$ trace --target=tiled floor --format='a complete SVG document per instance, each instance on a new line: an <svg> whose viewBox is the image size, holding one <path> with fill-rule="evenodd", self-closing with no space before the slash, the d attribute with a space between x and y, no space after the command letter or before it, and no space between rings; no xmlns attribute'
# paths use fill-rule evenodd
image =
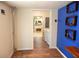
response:
<svg viewBox="0 0 79 59"><path fill-rule="evenodd" d="M58 49L52 48L54 49L49 49L47 43L41 38L43 37L34 37L34 49L32 50L27 50L23 51L25 50L20 51L16 51L13 55L12 57L15 58L63 58L63 56L59 53L60 52L56 50Z"/></svg>

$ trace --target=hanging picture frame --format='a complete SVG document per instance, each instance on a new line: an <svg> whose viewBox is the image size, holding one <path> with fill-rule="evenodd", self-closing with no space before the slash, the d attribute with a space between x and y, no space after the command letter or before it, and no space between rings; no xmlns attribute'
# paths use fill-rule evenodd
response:
<svg viewBox="0 0 79 59"><path fill-rule="evenodd" d="M45 28L49 28L49 17L46 17L45 20Z"/></svg>
<svg viewBox="0 0 79 59"><path fill-rule="evenodd" d="M72 40L76 40L76 30L68 29L66 29L65 32L65 37Z"/></svg>
<svg viewBox="0 0 79 59"><path fill-rule="evenodd" d="M76 26L77 24L77 16L70 16L66 18L65 24L68 26Z"/></svg>
<svg viewBox="0 0 79 59"><path fill-rule="evenodd" d="M41 16L35 16L34 15L33 20L35 26L39 26L42 25L42 21L43 17Z"/></svg>
<svg viewBox="0 0 79 59"><path fill-rule="evenodd" d="M79 8L78 9L79 2L77 1L75 1L71 3L66 6L66 12L69 13L76 12Z"/></svg>

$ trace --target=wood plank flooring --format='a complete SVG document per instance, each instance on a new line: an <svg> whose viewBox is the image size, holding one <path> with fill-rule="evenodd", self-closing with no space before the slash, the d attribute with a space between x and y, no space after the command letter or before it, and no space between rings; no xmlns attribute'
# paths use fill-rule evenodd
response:
<svg viewBox="0 0 79 59"><path fill-rule="evenodd" d="M25 50L15 51L12 57L13 58L63 58L63 57L59 52L58 50L54 48L53 49L49 49L48 46L48 44L41 38L43 37L35 37L34 40L34 49L32 50Z"/></svg>

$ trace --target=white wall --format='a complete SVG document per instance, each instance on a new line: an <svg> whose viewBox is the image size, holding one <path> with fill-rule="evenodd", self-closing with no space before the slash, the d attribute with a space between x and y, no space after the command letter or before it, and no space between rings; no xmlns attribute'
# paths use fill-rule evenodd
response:
<svg viewBox="0 0 79 59"><path fill-rule="evenodd" d="M44 18L49 16L49 9L32 9L33 13L33 16L43 16ZM43 20L44 20L44 19L43 18Z"/></svg>
<svg viewBox="0 0 79 59"><path fill-rule="evenodd" d="M48 44L49 44L49 48L56 48L57 40L57 22L55 22L55 18L57 21L57 16L58 12L57 14L58 9L50 9L49 12L50 10L49 15L50 18L49 23L50 21L49 26L50 24L49 29L45 29L44 32L45 39Z"/></svg>
<svg viewBox="0 0 79 59"><path fill-rule="evenodd" d="M43 16L43 22L46 16L47 18L49 15L49 11L47 10L40 10L34 9L20 8L16 8L15 13L15 48L18 50L26 50L33 49L33 16Z"/></svg>
<svg viewBox="0 0 79 59"><path fill-rule="evenodd" d="M57 22L55 22L55 19L58 20L58 9L50 9L50 29L49 34L50 32L49 36L50 34L50 48L55 48L57 43Z"/></svg>
<svg viewBox="0 0 79 59"><path fill-rule="evenodd" d="M6 5L1 2L0 3L0 10L3 9L5 10L5 15L1 14L1 11L0 14L0 58L3 57L11 57L13 53L13 41L12 37L13 39L12 31L13 33L12 26L12 12L10 7Z"/></svg>
<svg viewBox="0 0 79 59"><path fill-rule="evenodd" d="M23 8L16 8L15 17L15 48L18 50L24 50L33 49L33 23L32 10L31 9Z"/></svg>
<svg viewBox="0 0 79 59"><path fill-rule="evenodd" d="M57 22L56 24L54 20L57 19L57 9L43 10L39 9L39 10L32 9L22 8L17 8L15 14L15 46L17 50L24 50L33 49L33 16L43 16L43 21L45 21L45 17L50 17L50 28L48 29L44 29L44 33L45 37L46 40L49 45L49 49L50 48L56 47L57 33Z"/></svg>

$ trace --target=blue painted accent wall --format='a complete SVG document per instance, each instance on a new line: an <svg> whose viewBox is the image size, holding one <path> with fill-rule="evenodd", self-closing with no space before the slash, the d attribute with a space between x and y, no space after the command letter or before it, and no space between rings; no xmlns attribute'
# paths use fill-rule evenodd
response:
<svg viewBox="0 0 79 59"><path fill-rule="evenodd" d="M58 24L57 37L57 46L61 51L62 52L69 58L73 58L73 55L68 52L64 47L67 46L72 46L79 47L79 10L78 8L78 11L77 11L73 13L66 13L66 6L63 7L58 10ZM70 26L70 27L66 25L65 26L65 21L67 16L74 16L72 15L76 16L75 15L78 17L77 20L77 26ZM65 37L65 29L72 29L76 30L76 40L74 41L69 39ZM71 8L73 7L72 5ZM79 7L79 6L78 5L78 7Z"/></svg>

